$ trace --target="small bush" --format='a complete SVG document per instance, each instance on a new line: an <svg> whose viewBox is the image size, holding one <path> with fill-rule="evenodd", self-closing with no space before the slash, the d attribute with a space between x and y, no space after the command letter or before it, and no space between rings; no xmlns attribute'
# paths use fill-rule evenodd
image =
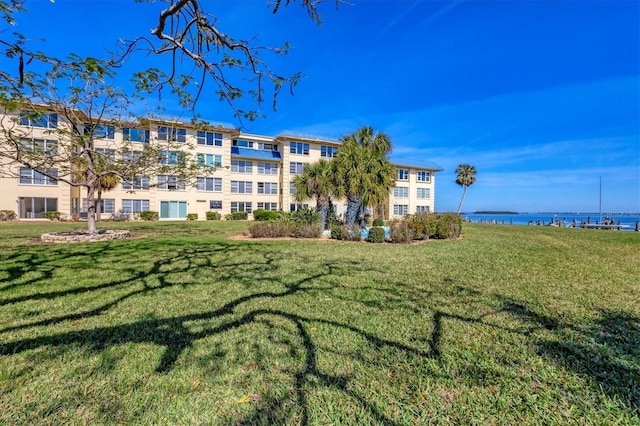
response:
<svg viewBox="0 0 640 426"><path fill-rule="evenodd" d="M345 225L340 226L335 226L331 228L331 238L333 239L349 241L361 241L361 234L360 229L358 225L354 225L350 227Z"/></svg>
<svg viewBox="0 0 640 426"><path fill-rule="evenodd" d="M225 219L228 220L247 220L248 216L248 213L246 212L234 212L225 216Z"/></svg>
<svg viewBox="0 0 640 426"><path fill-rule="evenodd" d="M384 226L384 221L382 219L378 218L376 218L375 220L374 218L373 225L375 227L380 227Z"/></svg>
<svg viewBox="0 0 640 426"><path fill-rule="evenodd" d="M140 219L144 220L145 221L154 221L159 219L159 217L158 212L152 211L144 211L140 212Z"/></svg>
<svg viewBox="0 0 640 426"><path fill-rule="evenodd" d="M197 220L198 218L198 214L196 213L191 213L187 214L187 220L192 221Z"/></svg>
<svg viewBox="0 0 640 426"><path fill-rule="evenodd" d="M299 238L320 238L322 235L322 231L321 227L319 223L308 224L304 223L299 223L294 225L292 231L294 237Z"/></svg>
<svg viewBox="0 0 640 426"><path fill-rule="evenodd" d="M222 216L219 212L213 211L207 211L206 214L206 220L221 220L221 216Z"/></svg>
<svg viewBox="0 0 640 426"><path fill-rule="evenodd" d="M288 225L283 223L277 222L260 222L252 224L249 228L249 232L253 238L276 238L287 237L291 235L291 233Z"/></svg>
<svg viewBox="0 0 640 426"><path fill-rule="evenodd" d="M279 213L276 211L266 210L262 209L258 209L258 210L253 211L253 216L254 220L259 221L273 221L277 219Z"/></svg>
<svg viewBox="0 0 640 426"><path fill-rule="evenodd" d="M0 221L12 221L17 219L17 216L15 212L11 210L0 210Z"/></svg>
<svg viewBox="0 0 640 426"><path fill-rule="evenodd" d="M291 213L291 218L292 216L293 221L300 223L307 224L312 224L319 223L321 218L320 212L315 209L308 208L307 206L296 211Z"/></svg>
<svg viewBox="0 0 640 426"><path fill-rule="evenodd" d="M46 218L52 221L56 221L60 220L61 214L60 212L56 211L49 211L43 213L43 218Z"/></svg>
<svg viewBox="0 0 640 426"><path fill-rule="evenodd" d="M383 243L385 240L385 233L383 228L381 227L371 227L368 234L367 241L375 243Z"/></svg>
<svg viewBox="0 0 640 426"><path fill-rule="evenodd" d="M394 243L409 243L413 240L414 236L413 230L408 226L408 222L406 218L400 221L395 221L390 224L390 241Z"/></svg>
<svg viewBox="0 0 640 426"><path fill-rule="evenodd" d="M457 214L451 213L446 213L448 214L443 214L438 217L436 228L436 237L442 239L455 239L459 237L461 232L462 220L461 216Z"/></svg>

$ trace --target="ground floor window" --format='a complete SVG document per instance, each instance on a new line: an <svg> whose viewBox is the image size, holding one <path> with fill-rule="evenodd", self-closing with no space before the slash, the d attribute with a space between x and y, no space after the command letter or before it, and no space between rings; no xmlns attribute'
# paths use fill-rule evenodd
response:
<svg viewBox="0 0 640 426"><path fill-rule="evenodd" d="M430 207L428 206L416 206L416 213L429 213L430 211Z"/></svg>
<svg viewBox="0 0 640 426"><path fill-rule="evenodd" d="M187 216L187 201L160 201L160 212L159 219L185 219Z"/></svg>
<svg viewBox="0 0 640 426"><path fill-rule="evenodd" d="M291 203L290 206L290 212L298 211L299 210L305 208L309 208L309 205L305 203Z"/></svg>
<svg viewBox="0 0 640 426"><path fill-rule="evenodd" d="M278 205L277 203L263 202L258 202L257 205L257 209L259 210L261 209L266 210L277 211L278 209Z"/></svg>
<svg viewBox="0 0 640 426"><path fill-rule="evenodd" d="M100 212L107 214L115 214L115 199L100 199ZM87 199L83 197L82 204L81 213L88 213L88 208ZM96 198L96 204L98 201Z"/></svg>
<svg viewBox="0 0 640 426"><path fill-rule="evenodd" d="M408 211L408 205L402 205L394 204L393 211L393 215L396 216L403 216L407 215Z"/></svg>
<svg viewBox="0 0 640 426"><path fill-rule="evenodd" d="M150 211L150 205L149 200L133 199L122 199L122 213L139 213L143 211Z"/></svg>
<svg viewBox="0 0 640 426"><path fill-rule="evenodd" d="M43 218L43 213L53 211L58 211L58 202L57 198L49 198L27 197L21 197L19 200L19 217L26 219Z"/></svg>
<svg viewBox="0 0 640 426"><path fill-rule="evenodd" d="M250 202L231 202L231 213L240 212L245 212L249 214L253 213L252 212L252 203Z"/></svg>

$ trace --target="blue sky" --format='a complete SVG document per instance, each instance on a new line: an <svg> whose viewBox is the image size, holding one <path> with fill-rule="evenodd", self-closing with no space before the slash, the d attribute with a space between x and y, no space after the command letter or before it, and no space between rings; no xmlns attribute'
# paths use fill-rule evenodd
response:
<svg viewBox="0 0 640 426"><path fill-rule="evenodd" d="M322 6L323 26L315 26L296 2L273 16L265 0L202 1L228 34L247 37L259 35L261 45L278 45L288 40L294 48L288 56L271 60L272 67L284 74L300 71L305 75L292 97L285 93L279 98L277 113L271 110L269 101L262 107L267 118L244 123L246 132L270 135L288 134L335 139L366 124L389 134L394 142L393 160L404 165L433 161L445 170L436 175L436 211L456 210L463 189L455 184L455 167L464 162L477 166L477 182L469 188L463 210L512 210L524 212L585 212L598 210L599 183L602 178L602 204L606 212L640 212L640 2L633 0L461 0L457 1L353 0L336 10L331 0ZM96 56L105 48L111 47L117 38L149 33L164 3L135 3L131 0L96 1L84 0L28 0L29 13L18 17L17 31L47 39L37 46L50 53L62 56L69 52ZM203 118L239 125L228 108L211 95L201 101L197 110ZM133 69L146 59L141 57L130 65Z"/></svg>

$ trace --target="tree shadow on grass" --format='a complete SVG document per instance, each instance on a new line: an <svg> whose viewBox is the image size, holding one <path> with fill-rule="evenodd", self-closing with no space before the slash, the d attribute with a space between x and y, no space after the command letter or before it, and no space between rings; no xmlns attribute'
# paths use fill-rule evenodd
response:
<svg viewBox="0 0 640 426"><path fill-rule="evenodd" d="M510 300L504 300L504 309L518 317L525 322L555 332L557 340L543 339L536 344L538 354L590 380L595 391L602 390L612 397L624 401L640 416L640 318L624 312L602 310L598 319L585 324L573 325L534 312L524 304Z"/></svg>
<svg viewBox="0 0 640 426"><path fill-rule="evenodd" d="M379 349L387 347L410 356L432 356L429 352L381 337L349 324L273 308L247 309L251 302L282 299L307 292L332 291L336 279L358 270L362 272L371 271L369 266L357 262L338 260L321 263L297 253L300 271L295 271L296 280L288 274L283 275L279 263L286 254L272 252L269 247L220 243L212 246L186 247L165 254L149 265L142 265L127 271L128 277L90 285L78 285L6 298L1 301L0 305L16 305L20 303L80 296L88 293L93 300L100 295L109 299L92 309L60 315L4 328L0 333L28 330L31 337L0 343L0 356L7 356L45 347L55 356L56 348L81 347L97 352L128 343L141 343L157 345L165 348L156 367L156 373L163 374L173 369L178 358L198 340L219 335L261 321L265 318L275 317L294 325L297 338L287 343L292 351L303 350L304 361L300 369L291 375L291 385L295 390L295 414L287 401L268 398L241 422L249 424L258 419L285 421L293 415L306 425L310 420L307 393L313 387L326 387L336 390L357 401L380 424L395 424L380 408L349 387L349 377L329 374L318 367L316 346L308 329L310 325L319 323L356 333ZM231 299L211 310L166 318L146 318L129 323L53 333L37 336L39 328L59 324L66 321L87 319L107 313L126 300L177 286L202 285L197 278L208 275L207 271L215 271L215 279L209 282L214 286L231 280L248 289L249 293ZM63 250L44 260L35 258L28 266L54 264L65 257ZM182 282L173 278L181 274L192 274L193 282ZM267 290L250 292L257 281L267 285ZM16 270L9 275L15 280L21 280L21 272ZM194 322L209 325L195 330L191 326ZM253 255L252 263L246 263L242 258ZM97 250L87 256L101 256ZM119 294L108 293L118 288Z"/></svg>

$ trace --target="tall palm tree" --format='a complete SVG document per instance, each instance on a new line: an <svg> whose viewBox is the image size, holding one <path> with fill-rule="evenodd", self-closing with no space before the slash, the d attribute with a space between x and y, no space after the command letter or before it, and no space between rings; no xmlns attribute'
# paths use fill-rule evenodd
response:
<svg viewBox="0 0 640 426"><path fill-rule="evenodd" d="M347 210L345 221L347 225L353 225L360 216L361 226L364 216L364 210L367 206L378 203L387 196L395 181L394 168L388 158L392 145L390 138L383 132L374 132L372 127L366 126L351 134L344 136L341 140L342 144L334 161L337 180L340 188L347 199Z"/></svg>
<svg viewBox="0 0 640 426"><path fill-rule="evenodd" d="M321 223L324 230L329 211L332 207L332 196L341 196L340 190L336 185L331 162L325 159L322 159L315 163L308 164L304 169L302 174L294 177L293 183L296 189L296 193L294 197L295 201L303 201L312 198L316 198L316 209L320 212L321 218Z"/></svg>
<svg viewBox="0 0 640 426"><path fill-rule="evenodd" d="M468 187L473 184L476 180L476 169L474 166L467 164L459 164L456 170L456 183L464 188L462 196L457 212L459 214L461 210L462 206Z"/></svg>

